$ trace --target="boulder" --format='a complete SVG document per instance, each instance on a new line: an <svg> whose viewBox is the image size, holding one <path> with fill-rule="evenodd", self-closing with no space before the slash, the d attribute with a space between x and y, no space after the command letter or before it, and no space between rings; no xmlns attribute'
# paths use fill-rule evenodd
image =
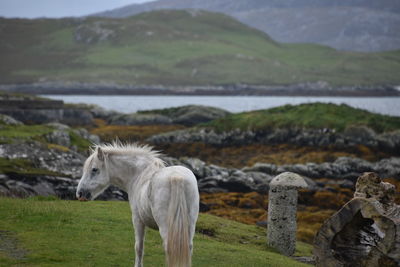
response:
<svg viewBox="0 0 400 267"><path fill-rule="evenodd" d="M161 115L155 114L140 114L134 113L132 114L121 114L113 116L109 119L109 123L113 125L167 125L172 124L172 120L169 117Z"/></svg>
<svg viewBox="0 0 400 267"><path fill-rule="evenodd" d="M46 135L46 138L49 143L56 144L63 146L68 147L71 145L71 139L68 131L60 130L56 130Z"/></svg>
<svg viewBox="0 0 400 267"><path fill-rule="evenodd" d="M213 107L198 105L187 105L189 106L184 106L180 108L176 109L176 111L168 115L172 119L174 124L179 124L187 126L193 126L202 123L210 121L216 119L224 117L230 113L225 110Z"/></svg>
<svg viewBox="0 0 400 267"><path fill-rule="evenodd" d="M393 185L382 182L378 175L374 173L366 173L358 178L356 186L356 191L353 199L344 205L341 209L325 222L316 235L314 243L314 253L317 266L399 266L400 262L400 206L394 203L395 189Z"/></svg>
<svg viewBox="0 0 400 267"><path fill-rule="evenodd" d="M17 126L18 125L23 125L23 123L15 119L10 116L2 114L0 114L0 126L1 124Z"/></svg>

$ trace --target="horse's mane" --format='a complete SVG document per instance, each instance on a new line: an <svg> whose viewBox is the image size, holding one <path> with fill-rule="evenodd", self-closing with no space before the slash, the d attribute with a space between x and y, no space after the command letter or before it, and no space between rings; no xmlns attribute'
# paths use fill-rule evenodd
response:
<svg viewBox="0 0 400 267"><path fill-rule="evenodd" d="M164 167L165 165L164 161L159 158L161 155L160 151L153 150L153 147L136 143L123 143L119 141L114 141L111 143L103 144L91 146L91 154L95 153L99 147L107 155L121 155L142 156L146 156L153 159L154 162L161 167Z"/></svg>

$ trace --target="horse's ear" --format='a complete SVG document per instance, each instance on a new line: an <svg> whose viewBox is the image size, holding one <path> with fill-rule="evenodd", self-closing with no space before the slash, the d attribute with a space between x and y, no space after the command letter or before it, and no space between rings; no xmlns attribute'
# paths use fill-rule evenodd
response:
<svg viewBox="0 0 400 267"><path fill-rule="evenodd" d="M104 154L103 150L99 147L97 149L97 156L100 161L104 161Z"/></svg>

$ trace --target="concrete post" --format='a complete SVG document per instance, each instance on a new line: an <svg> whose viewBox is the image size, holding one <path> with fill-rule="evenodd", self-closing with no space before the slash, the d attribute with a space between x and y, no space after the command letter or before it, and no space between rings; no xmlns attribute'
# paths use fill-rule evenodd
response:
<svg viewBox="0 0 400 267"><path fill-rule="evenodd" d="M297 206L298 188L307 188L307 184L301 176L297 174L289 172L285 172L275 177L270 183L268 213L268 221L267 240L268 244L276 249L283 254L288 256L293 255L295 251L297 226L296 219Z"/></svg>

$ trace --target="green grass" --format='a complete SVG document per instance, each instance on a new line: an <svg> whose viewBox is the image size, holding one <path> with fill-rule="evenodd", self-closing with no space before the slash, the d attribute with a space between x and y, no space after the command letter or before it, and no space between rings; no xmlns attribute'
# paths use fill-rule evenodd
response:
<svg viewBox="0 0 400 267"><path fill-rule="evenodd" d="M35 167L35 165L30 161L26 159L16 158L18 159L13 159L1 158L0 156L0 173L2 173L12 175L22 175L25 177L30 177L28 176L34 177L40 175L57 176L61 176L59 175L66 176L59 173Z"/></svg>
<svg viewBox="0 0 400 267"><path fill-rule="evenodd" d="M48 134L55 130L52 127L44 125L21 125L17 126L9 125L4 125L0 127L0 142L10 142L15 139L23 140L27 140L31 139L36 140L43 139L42 137L47 134Z"/></svg>
<svg viewBox="0 0 400 267"><path fill-rule="evenodd" d="M1 218L0 222L1 236L5 233L14 238L14 247L25 250L27 254L16 258L10 257L9 252L0 241L0 266L132 266L134 255L134 241L130 210L127 202L105 202L99 201L83 203L75 201L66 201L42 198L18 199L0 198L0 210ZM193 266L307 266L281 255L265 245L265 230L254 226L246 225L212 216L201 214L197 226L198 231L213 233L213 237L196 232L194 244ZM158 231L147 230L146 235L144 262L145 266L164 266L164 255ZM296 255L311 255L311 246L299 242Z"/></svg>
<svg viewBox="0 0 400 267"><path fill-rule="evenodd" d="M53 127L45 125L2 125L0 120L0 143L9 143L33 140L46 144L48 143L45 136L49 134L55 130ZM76 146L79 151L86 151L88 147L92 146L92 143L84 138L75 133L71 130L68 131L70 138L71 142L71 146Z"/></svg>
<svg viewBox="0 0 400 267"><path fill-rule="evenodd" d="M313 104L287 105L269 109L233 114L227 116L201 125L201 126L212 128L219 132L228 131L236 129L262 131L269 130L275 128L285 128L289 127L321 129L326 128L334 129L338 131L343 131L350 126L366 126L374 130L379 133L396 130L400 130L400 117L396 117L372 113L365 110L354 108L344 104L340 105L319 103L311 103Z"/></svg>
<svg viewBox="0 0 400 267"><path fill-rule="evenodd" d="M125 84L153 84L176 85L233 84L241 83L256 84L290 84L304 82L326 81L333 85L345 85L400 84L400 50L378 53L341 52L325 46L308 44L279 44L262 32L251 28L225 15L207 12L202 12L195 17L186 11L167 11L163 10L145 13L123 19L101 18L87 18L83 20L69 19L46 19L32 20L0 18L0 22L4 29L0 33L0 38L5 41L0 44L0 56L2 60L0 67L0 83L34 82L43 79L49 81L114 82ZM93 25L100 25L104 30L114 32L103 41L92 41L99 37L93 31ZM82 38L92 38L90 42L76 41L74 37L78 29L86 29L80 31Z"/></svg>

